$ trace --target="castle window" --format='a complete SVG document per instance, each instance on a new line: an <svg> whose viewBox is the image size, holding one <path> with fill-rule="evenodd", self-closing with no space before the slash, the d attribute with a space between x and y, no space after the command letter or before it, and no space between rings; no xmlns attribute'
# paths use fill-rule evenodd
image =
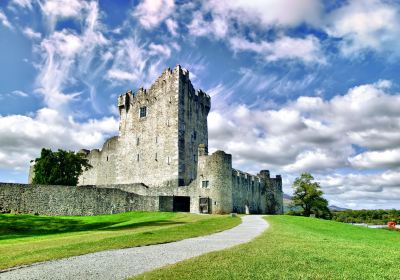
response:
<svg viewBox="0 0 400 280"><path fill-rule="evenodd" d="M138 146L140 142L140 138L138 136L137 139L136 143Z"/></svg>
<svg viewBox="0 0 400 280"><path fill-rule="evenodd" d="M106 161L110 160L109 159L108 155L106 158Z"/></svg>
<svg viewBox="0 0 400 280"><path fill-rule="evenodd" d="M196 154L193 154L193 161L196 162Z"/></svg>
<svg viewBox="0 0 400 280"><path fill-rule="evenodd" d="M137 161L139 162L140 157L138 153L137 156Z"/></svg>
<svg viewBox="0 0 400 280"><path fill-rule="evenodd" d="M140 118L146 117L147 115L147 108L145 105L144 107L140 107Z"/></svg>
<svg viewBox="0 0 400 280"><path fill-rule="evenodd" d="M169 166L170 162L170 157L168 155L167 159L167 163Z"/></svg>
<svg viewBox="0 0 400 280"><path fill-rule="evenodd" d="M194 130L193 135L194 140L196 140L197 136L196 130L195 132Z"/></svg>
<svg viewBox="0 0 400 280"><path fill-rule="evenodd" d="M157 153L155 153L155 160L157 161L158 160Z"/></svg>
<svg viewBox="0 0 400 280"><path fill-rule="evenodd" d="M209 188L209 181L207 180L203 180L202 183L202 188Z"/></svg>

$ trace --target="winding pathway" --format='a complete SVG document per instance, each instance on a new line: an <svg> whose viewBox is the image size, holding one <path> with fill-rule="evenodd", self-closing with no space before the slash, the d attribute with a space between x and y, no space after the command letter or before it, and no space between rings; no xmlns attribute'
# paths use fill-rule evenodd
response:
<svg viewBox="0 0 400 280"><path fill-rule="evenodd" d="M14 280L31 279L93 279L97 280L106 279L122 279L184 260L210 252L225 249L243 243L247 242L259 235L269 227L268 223L260 216L243 216L241 224L229 230L205 236L186 239L180 241L162 244L124 249L110 250L52 261L39 263L9 271L0 273L0 279Z"/></svg>

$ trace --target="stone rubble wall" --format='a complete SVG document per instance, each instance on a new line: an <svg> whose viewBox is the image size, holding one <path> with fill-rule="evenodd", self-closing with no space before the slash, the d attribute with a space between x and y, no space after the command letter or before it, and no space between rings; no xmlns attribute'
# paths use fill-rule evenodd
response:
<svg viewBox="0 0 400 280"><path fill-rule="evenodd" d="M143 196L113 188L104 188L92 186L60 186L20 184L0 183L0 212L23 213L27 213L54 216L63 215L67 216L96 215L111 214L132 211L158 211L159 207L159 201L158 197L150 196Z"/></svg>
<svg viewBox="0 0 400 280"><path fill-rule="evenodd" d="M233 196L233 212L240 213L258 214L262 213L266 213L266 190L264 181L260 177L256 176L243 172L239 170L233 170L232 174Z"/></svg>

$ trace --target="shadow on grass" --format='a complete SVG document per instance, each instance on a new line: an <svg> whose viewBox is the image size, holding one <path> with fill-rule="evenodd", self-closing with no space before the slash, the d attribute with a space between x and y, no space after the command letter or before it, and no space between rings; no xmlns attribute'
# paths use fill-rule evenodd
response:
<svg viewBox="0 0 400 280"><path fill-rule="evenodd" d="M133 229L142 227L161 226L184 224L184 222L177 222L165 220L158 220L142 222L136 222L127 220L125 221L89 222L90 223L77 219L73 219L53 217L40 217L29 215L0 215L0 240L10 239L24 237L28 237L71 232L90 231L103 230L112 231L128 229Z"/></svg>

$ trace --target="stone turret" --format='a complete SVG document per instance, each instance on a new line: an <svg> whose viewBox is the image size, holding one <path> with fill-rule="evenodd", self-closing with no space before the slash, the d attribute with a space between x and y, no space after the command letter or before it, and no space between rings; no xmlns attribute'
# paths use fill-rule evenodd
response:
<svg viewBox="0 0 400 280"><path fill-rule="evenodd" d="M271 178L269 170L261 170L258 175L261 179L265 187L266 195L266 212L269 214L283 214L283 204L282 183L282 179L280 175L276 175L276 178Z"/></svg>

